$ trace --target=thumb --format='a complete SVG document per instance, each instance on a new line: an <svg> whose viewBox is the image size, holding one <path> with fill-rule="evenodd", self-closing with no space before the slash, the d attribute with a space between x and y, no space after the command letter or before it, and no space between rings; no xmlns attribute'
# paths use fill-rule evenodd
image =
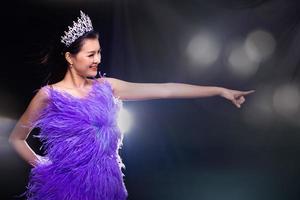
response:
<svg viewBox="0 0 300 200"><path fill-rule="evenodd" d="M238 108L240 108L241 107L239 103L238 103L236 99L233 99L232 101L234 105Z"/></svg>

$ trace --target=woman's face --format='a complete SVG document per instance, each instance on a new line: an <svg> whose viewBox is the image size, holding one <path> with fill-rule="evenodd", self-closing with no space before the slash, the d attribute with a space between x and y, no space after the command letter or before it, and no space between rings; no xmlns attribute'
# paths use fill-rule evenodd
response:
<svg viewBox="0 0 300 200"><path fill-rule="evenodd" d="M93 77L97 75L97 71L98 65L101 61L100 46L99 42L97 38L93 39L86 39L83 41L83 45L80 50L76 55L72 56L71 57L73 66L72 64L71 70L75 70L76 73L81 76L88 77Z"/></svg>

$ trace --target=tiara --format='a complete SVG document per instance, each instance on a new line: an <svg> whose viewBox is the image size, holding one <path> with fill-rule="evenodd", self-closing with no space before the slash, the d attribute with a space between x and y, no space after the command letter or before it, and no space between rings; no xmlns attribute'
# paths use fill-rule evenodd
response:
<svg viewBox="0 0 300 200"><path fill-rule="evenodd" d="M85 33L93 30L93 28L91 20L88 15L84 14L80 9L80 18L76 18L78 19L77 22L73 21L73 25L72 27L68 26L69 31L64 31L65 35L61 36L61 42L65 44L68 47L77 39Z"/></svg>

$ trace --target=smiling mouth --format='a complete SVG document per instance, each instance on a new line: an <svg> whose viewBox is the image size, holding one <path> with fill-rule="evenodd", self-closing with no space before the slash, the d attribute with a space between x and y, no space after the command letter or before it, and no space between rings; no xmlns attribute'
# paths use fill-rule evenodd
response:
<svg viewBox="0 0 300 200"><path fill-rule="evenodd" d="M97 71L98 67L94 66L93 66L88 67L94 71Z"/></svg>

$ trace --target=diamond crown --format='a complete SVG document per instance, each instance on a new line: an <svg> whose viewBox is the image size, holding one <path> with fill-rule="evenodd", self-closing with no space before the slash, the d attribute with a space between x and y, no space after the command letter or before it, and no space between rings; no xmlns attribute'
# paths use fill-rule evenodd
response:
<svg viewBox="0 0 300 200"><path fill-rule="evenodd" d="M77 22L73 21L73 25L72 27L68 26L69 31L64 31L65 35L61 36L61 42L65 44L65 46L69 47L73 42L85 33L93 30L93 28L91 20L88 15L84 14L81 10L80 13L80 19L78 16L77 20L78 18Z"/></svg>

